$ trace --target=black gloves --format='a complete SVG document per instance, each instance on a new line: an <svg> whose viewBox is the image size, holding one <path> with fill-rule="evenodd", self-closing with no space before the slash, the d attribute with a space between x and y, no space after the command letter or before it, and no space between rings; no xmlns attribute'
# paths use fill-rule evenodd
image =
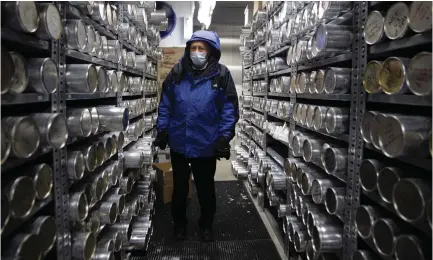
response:
<svg viewBox="0 0 433 260"><path fill-rule="evenodd" d="M215 152L215 157L219 160L222 158L224 158L228 160L230 159L230 148L231 148L229 143L225 138L221 137L219 137L216 143Z"/></svg>
<svg viewBox="0 0 433 260"><path fill-rule="evenodd" d="M154 146L158 147L162 150L165 150L167 146L168 142L168 131L165 130L165 131L158 132L157 136L154 142Z"/></svg>

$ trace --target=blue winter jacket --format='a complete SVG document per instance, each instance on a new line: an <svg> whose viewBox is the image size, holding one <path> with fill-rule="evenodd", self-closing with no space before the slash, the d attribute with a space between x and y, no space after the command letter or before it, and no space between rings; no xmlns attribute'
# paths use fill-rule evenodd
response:
<svg viewBox="0 0 433 260"><path fill-rule="evenodd" d="M228 142L235 136L235 126L239 118L238 99L234 83L228 68L223 85L218 88L212 85L212 79L219 74L220 70L219 65L215 72L201 78L194 79L190 73L184 72L182 79L178 85L173 78L173 68L163 83L157 123L157 128L158 132L168 130L168 145L172 151L183 154L186 158L213 157L217 138L222 137ZM220 41L218 36L215 32L202 30L194 33L191 38L187 43L184 56L179 63L182 67L182 59L189 59L189 52L188 47L191 42L196 41L205 41L211 46L216 54L218 61L220 57Z"/></svg>

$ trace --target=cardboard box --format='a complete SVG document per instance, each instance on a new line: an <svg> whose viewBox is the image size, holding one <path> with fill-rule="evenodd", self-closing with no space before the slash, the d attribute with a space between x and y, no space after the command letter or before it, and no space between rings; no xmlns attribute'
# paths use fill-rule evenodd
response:
<svg viewBox="0 0 433 260"><path fill-rule="evenodd" d="M163 62L166 63L170 63L174 64L178 62L180 58L184 55L185 49L185 47L164 47L166 48L162 48L163 58L164 56Z"/></svg>
<svg viewBox="0 0 433 260"><path fill-rule="evenodd" d="M154 163L153 166L157 169L157 174L156 193L157 199L163 201L164 204L168 203L172 201L173 185L173 175L171 162L163 162L159 163ZM189 187L189 191L188 198L192 198L192 180L190 176Z"/></svg>
<svg viewBox="0 0 433 260"><path fill-rule="evenodd" d="M165 47L160 49L162 49L163 56L163 60L162 61L158 61L158 80L159 82L163 82L168 74L174 66L184 54L185 48L183 47Z"/></svg>

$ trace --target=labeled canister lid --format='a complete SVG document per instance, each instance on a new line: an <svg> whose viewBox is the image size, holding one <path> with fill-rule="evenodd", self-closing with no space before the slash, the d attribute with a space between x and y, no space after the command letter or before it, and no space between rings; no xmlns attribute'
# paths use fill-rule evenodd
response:
<svg viewBox="0 0 433 260"><path fill-rule="evenodd" d="M432 29L432 2L430 1L413 1L410 6L408 21L409 19L409 27L415 32L419 33L427 31Z"/></svg>
<svg viewBox="0 0 433 260"><path fill-rule="evenodd" d="M402 2L398 2L390 7L387 12L385 19L384 30L386 35L389 39L394 40L403 37L406 32L408 28L408 20L409 10L406 4Z"/></svg>
<svg viewBox="0 0 433 260"><path fill-rule="evenodd" d="M363 80L362 80L364 88L367 93L376 93L381 92L381 87L379 83L380 70L382 65L382 62L373 60L368 63L365 68L363 75Z"/></svg>
<svg viewBox="0 0 433 260"><path fill-rule="evenodd" d="M394 94L399 93L402 88L404 87L406 75L406 70L404 65L401 59L396 57L390 57L385 60L380 71L379 78L379 83L385 93L390 94Z"/></svg>
<svg viewBox="0 0 433 260"><path fill-rule="evenodd" d="M406 82L408 86L412 93L416 95L423 96L431 94L432 90L432 56L431 52L421 52L412 58L408 65Z"/></svg>
<svg viewBox="0 0 433 260"><path fill-rule="evenodd" d="M366 20L363 33L364 35L365 42L370 45L372 45L378 42L383 38L384 32L384 25L385 19L379 11L374 11L369 14L369 15Z"/></svg>

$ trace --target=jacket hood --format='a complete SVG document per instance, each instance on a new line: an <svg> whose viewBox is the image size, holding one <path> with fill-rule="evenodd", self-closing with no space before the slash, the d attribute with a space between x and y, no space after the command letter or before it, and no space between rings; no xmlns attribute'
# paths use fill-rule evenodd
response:
<svg viewBox="0 0 433 260"><path fill-rule="evenodd" d="M184 57L188 57L189 53L189 46L192 42L197 41L203 41L209 44L210 47L213 48L215 58L219 61L221 54L220 45L220 41L219 37L216 32L212 31L200 30L195 32L194 32L191 38L187 41L184 54Z"/></svg>

